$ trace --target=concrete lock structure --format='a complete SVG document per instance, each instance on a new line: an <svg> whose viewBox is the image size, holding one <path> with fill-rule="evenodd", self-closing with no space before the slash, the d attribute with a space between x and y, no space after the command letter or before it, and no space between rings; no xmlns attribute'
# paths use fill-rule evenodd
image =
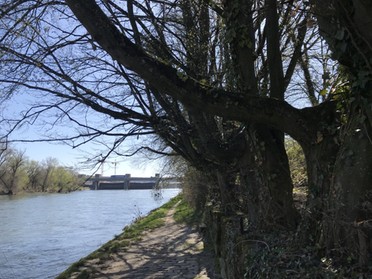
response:
<svg viewBox="0 0 372 279"><path fill-rule="evenodd" d="M179 179L173 178L161 178L159 173L152 177L132 177L131 174L120 175L104 176L97 174L95 176L87 180L88 181L84 184L92 190L132 190L151 189L155 189L160 188L160 182L162 184L161 188L180 188L180 183Z"/></svg>

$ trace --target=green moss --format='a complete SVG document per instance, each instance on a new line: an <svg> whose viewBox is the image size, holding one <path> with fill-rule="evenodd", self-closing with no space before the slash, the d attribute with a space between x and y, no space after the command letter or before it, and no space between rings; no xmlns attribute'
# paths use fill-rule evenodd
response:
<svg viewBox="0 0 372 279"><path fill-rule="evenodd" d="M72 273L74 273L78 271L81 266L83 266L85 260L83 259L81 259L77 262L76 262L72 265L66 270L57 277L55 278L58 279L66 279L70 277ZM83 273L87 273L83 271L81 274L83 277Z"/></svg>
<svg viewBox="0 0 372 279"><path fill-rule="evenodd" d="M77 277L77 279L89 279L90 277L89 272L87 270L83 270Z"/></svg>

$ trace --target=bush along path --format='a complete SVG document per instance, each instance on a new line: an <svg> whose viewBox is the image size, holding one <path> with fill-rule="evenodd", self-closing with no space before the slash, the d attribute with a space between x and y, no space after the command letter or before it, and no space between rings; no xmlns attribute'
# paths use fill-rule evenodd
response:
<svg viewBox="0 0 372 279"><path fill-rule="evenodd" d="M76 263L58 277L58 279L69 278L81 279L86 278L113 278L170 279L174 278L181 279L198 279L217 278L214 272L214 257L212 253L204 249L204 243L196 228L190 224L194 214L178 196L162 207L152 212L147 216L138 220L133 224L124 229L123 233L112 240L90 255Z"/></svg>

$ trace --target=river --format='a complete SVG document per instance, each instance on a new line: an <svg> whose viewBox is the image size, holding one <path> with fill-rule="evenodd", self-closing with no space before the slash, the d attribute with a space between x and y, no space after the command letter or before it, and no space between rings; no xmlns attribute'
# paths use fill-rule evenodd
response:
<svg viewBox="0 0 372 279"><path fill-rule="evenodd" d="M160 197L154 194L153 190L124 190L88 191L74 192L67 194L41 194L9 197L0 195L0 279L39 279L54 278L76 261L92 252L122 231L123 227L129 224L138 216L147 214L151 210L160 206L179 193L180 189L168 189L162 191Z"/></svg>

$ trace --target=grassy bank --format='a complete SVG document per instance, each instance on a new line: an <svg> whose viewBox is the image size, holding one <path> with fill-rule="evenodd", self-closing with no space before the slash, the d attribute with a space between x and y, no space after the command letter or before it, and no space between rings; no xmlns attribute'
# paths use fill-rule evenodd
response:
<svg viewBox="0 0 372 279"><path fill-rule="evenodd" d="M85 262L92 260L99 262L108 259L111 253L113 253L119 250L123 250L131 244L140 241L143 233L150 230L160 227L164 225L164 219L170 209L177 205L175 215L175 220L178 222L184 222L190 224L196 222L197 218L196 214L187 204L183 199L181 194L179 195L162 206L150 212L147 216L138 218L131 224L124 228L123 232L108 242L92 253L73 264L65 271L56 278L59 279L65 279L70 278L73 273L79 271L79 268L83 266ZM83 279L84 278L89 278L89 273L83 270L77 278Z"/></svg>

